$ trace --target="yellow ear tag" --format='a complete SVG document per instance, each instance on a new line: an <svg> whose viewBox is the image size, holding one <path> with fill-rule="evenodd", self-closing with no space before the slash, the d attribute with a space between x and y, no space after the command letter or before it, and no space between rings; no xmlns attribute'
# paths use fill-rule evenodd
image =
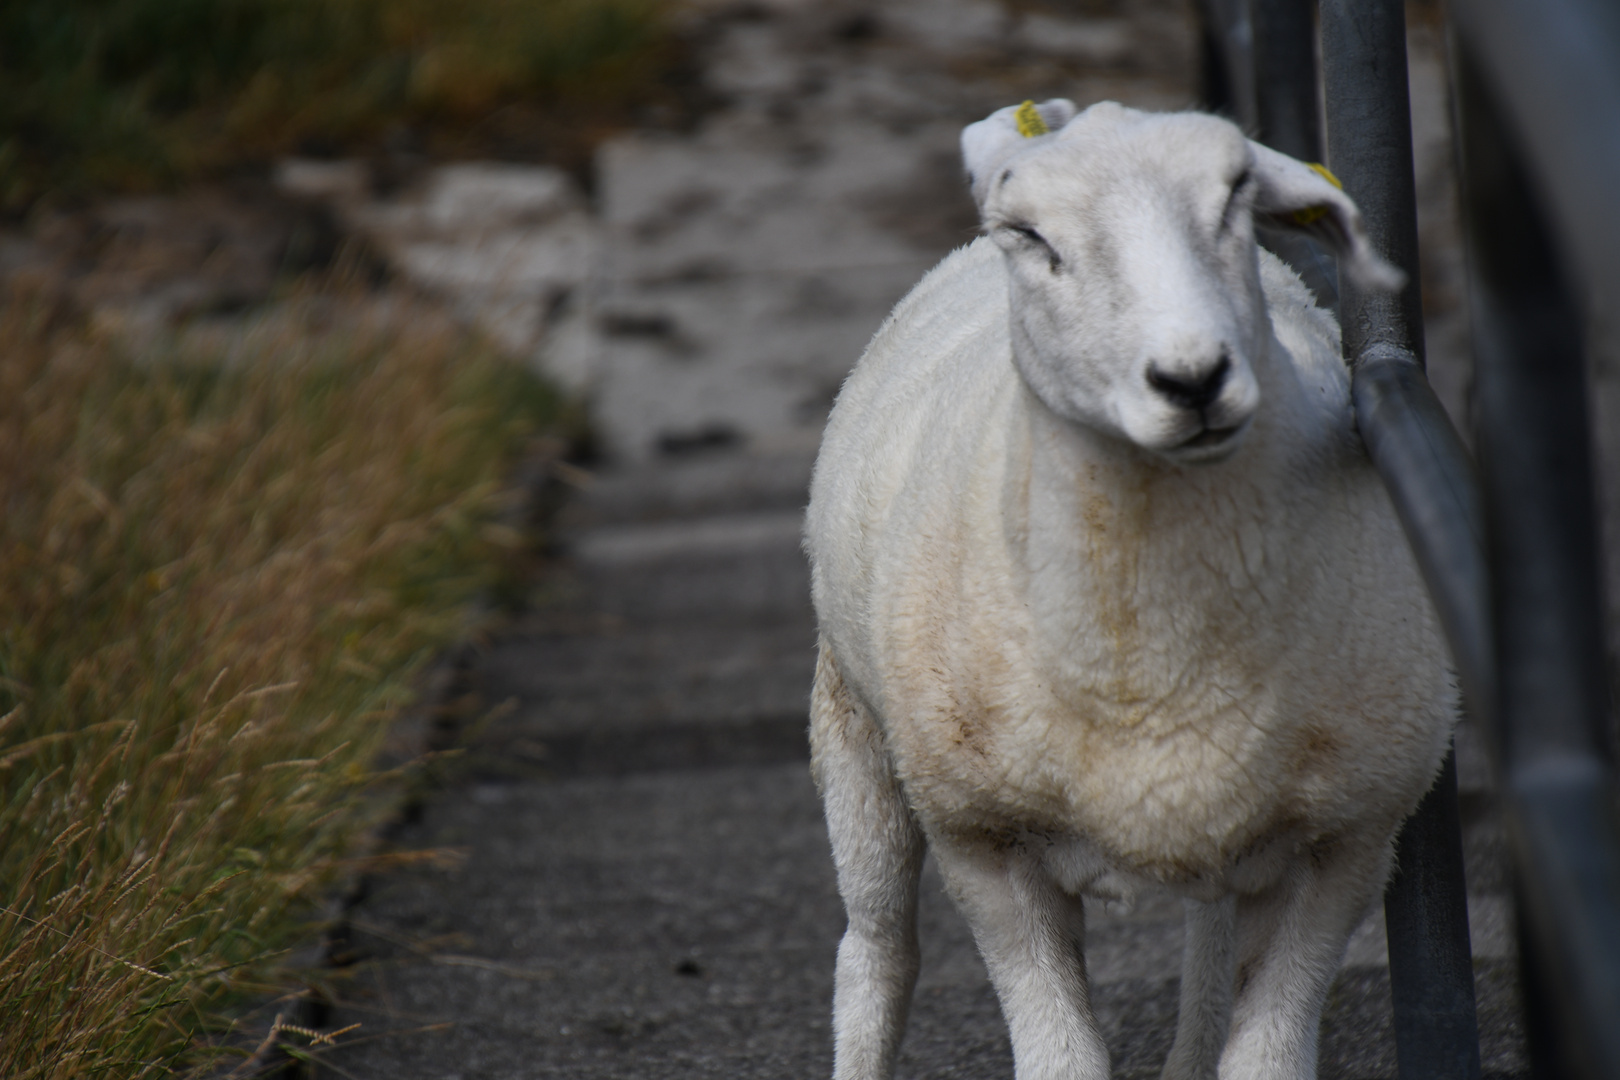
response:
<svg viewBox="0 0 1620 1080"><path fill-rule="evenodd" d="M1050 129L1039 113L1033 101L1027 100L1019 106L1014 115L1017 129L1022 136L1027 138L1049 133Z"/></svg>
<svg viewBox="0 0 1620 1080"><path fill-rule="evenodd" d="M1312 162L1313 163L1307 163L1308 167L1317 173L1339 190L1343 191L1343 184L1324 164Z"/></svg>
<svg viewBox="0 0 1620 1080"><path fill-rule="evenodd" d="M1326 215L1330 208L1325 205L1308 206L1291 214L1291 220L1297 225L1303 226L1308 225ZM1307 163L1309 168L1321 176L1336 188L1343 190L1343 185L1333 173L1322 163Z"/></svg>

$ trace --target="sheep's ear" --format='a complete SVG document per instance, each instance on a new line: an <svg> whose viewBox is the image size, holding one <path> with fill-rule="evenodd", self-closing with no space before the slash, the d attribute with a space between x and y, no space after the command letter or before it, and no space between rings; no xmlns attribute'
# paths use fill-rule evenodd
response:
<svg viewBox="0 0 1620 1080"><path fill-rule="evenodd" d="M998 110L985 119L965 127L960 138L966 177L976 203L982 209L992 181L1003 163L1016 153L1059 131L1078 111L1073 102L1066 99L1052 99L1038 105L1030 101Z"/></svg>
<svg viewBox="0 0 1620 1080"><path fill-rule="evenodd" d="M1323 165L1309 165L1253 142L1253 174L1259 185L1254 210L1259 223L1309 234L1325 244L1340 257L1341 267L1359 288L1392 292L1404 286L1406 275L1374 251L1367 236L1361 216L1353 201L1343 192L1337 179Z"/></svg>

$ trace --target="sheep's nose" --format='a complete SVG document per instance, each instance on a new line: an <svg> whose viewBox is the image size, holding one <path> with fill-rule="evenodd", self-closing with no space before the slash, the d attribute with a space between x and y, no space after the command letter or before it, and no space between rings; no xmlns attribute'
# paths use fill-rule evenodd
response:
<svg viewBox="0 0 1620 1080"><path fill-rule="evenodd" d="M1204 410L1218 397L1231 370L1230 358L1223 355L1216 364L1200 373L1169 375L1152 366L1147 370L1147 381L1153 389L1176 405L1187 409Z"/></svg>

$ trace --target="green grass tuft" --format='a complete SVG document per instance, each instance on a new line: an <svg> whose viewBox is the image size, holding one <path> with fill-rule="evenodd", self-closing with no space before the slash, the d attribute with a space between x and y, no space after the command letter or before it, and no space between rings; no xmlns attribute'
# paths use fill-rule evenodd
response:
<svg viewBox="0 0 1620 1080"><path fill-rule="evenodd" d="M362 147L409 123L462 133L504 107L538 100L591 113L644 93L667 54L662 5L655 0L22 0L0 5L0 208L22 208L46 194L59 199L109 189L151 186L312 146Z"/></svg>
<svg viewBox="0 0 1620 1080"><path fill-rule="evenodd" d="M133 359L39 304L0 306L0 846L0 1074L10 1079L162 1075L196 1062L197 1038L235 996L276 990L278 955L307 930L310 908L383 804L370 763L421 662L464 631L467 599L493 585L517 540L498 523L503 472L532 437L568 422L565 405L530 376L450 330L367 328L319 333L296 322L257 335L233 358L175 352Z"/></svg>

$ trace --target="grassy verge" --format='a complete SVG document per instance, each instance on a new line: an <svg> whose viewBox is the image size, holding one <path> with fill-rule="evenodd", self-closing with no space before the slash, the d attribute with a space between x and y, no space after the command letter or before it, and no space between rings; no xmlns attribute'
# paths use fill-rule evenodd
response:
<svg viewBox="0 0 1620 1080"><path fill-rule="evenodd" d="M649 97L672 58L660 0L18 0L0 5L0 208L23 208L38 199L154 184L223 169L282 153L341 147L349 153L400 138L490 154L489 138L540 127L554 139L588 138L592 124Z"/></svg>
<svg viewBox="0 0 1620 1080"><path fill-rule="evenodd" d="M464 631L465 600L487 584L516 540L496 524L502 472L536 433L564 422L560 402L522 372L453 333L378 329L320 333L299 324L259 335L232 357L175 354L134 360L40 304L0 305L0 900L0 1077L31 1078L161 1075L194 1062L196 1037L231 995L273 986L275 961L379 804L369 764L390 717L408 698L412 673L435 649Z"/></svg>

